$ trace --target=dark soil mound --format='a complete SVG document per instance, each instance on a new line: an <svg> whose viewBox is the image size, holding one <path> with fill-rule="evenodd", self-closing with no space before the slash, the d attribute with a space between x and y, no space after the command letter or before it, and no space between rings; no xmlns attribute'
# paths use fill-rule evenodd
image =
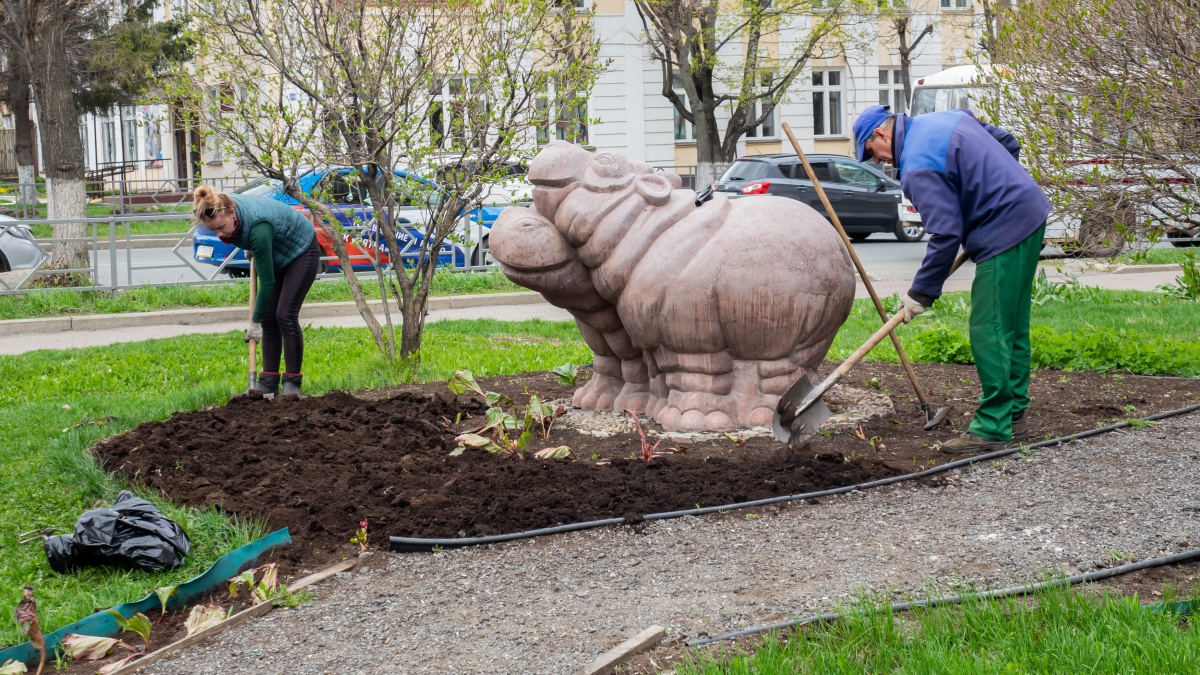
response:
<svg viewBox="0 0 1200 675"><path fill-rule="evenodd" d="M213 504L244 517L266 517L273 528L289 526L297 544L285 553L286 559L314 564L343 555L354 548L349 542L362 519L369 520L372 546L387 546L387 536L456 537L499 534L576 522L727 504L855 484L955 459L940 453L933 442L964 430L978 393L973 367L965 366L917 366L935 405L950 401L957 408L946 425L932 434L920 430L924 420L898 365L873 363L860 366L844 383L890 393L897 413L813 439L807 452L789 454L771 438L752 438L739 445L725 439L686 444L668 438L659 449L676 451L648 462L630 458L640 454L641 444L636 432L598 438L559 427L536 447L568 445L579 460L537 460L470 450L454 458L455 435L479 424L485 407L479 400L450 395L441 382L355 396L338 392L296 401L233 400L225 407L178 414L166 421L144 424L95 448L107 467L187 505ZM1034 378L1033 441L1188 404L1200 393L1200 381L1039 372ZM548 399L570 396L571 388L556 384L546 373L480 380L485 389L501 391L522 404L534 390Z"/></svg>

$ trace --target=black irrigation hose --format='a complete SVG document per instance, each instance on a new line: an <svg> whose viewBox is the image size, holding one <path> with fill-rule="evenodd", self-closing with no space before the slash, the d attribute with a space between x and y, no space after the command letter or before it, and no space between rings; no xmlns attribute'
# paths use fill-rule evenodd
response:
<svg viewBox="0 0 1200 675"><path fill-rule="evenodd" d="M1154 567L1188 561L1200 557L1200 548L1171 555L1058 579L964 595L956 595L926 600L902 602L890 605L890 611L895 612L924 607L934 607L961 603L966 600L989 599L1026 595L1047 588L1097 581ZM794 620L764 625L722 635L694 640L684 643L689 647L703 646L712 643L815 622L827 622L846 618L843 613L825 613L808 616Z"/></svg>
<svg viewBox="0 0 1200 675"><path fill-rule="evenodd" d="M725 505L644 515L643 520L661 520L689 516L694 516L829 496L883 486L933 475L976 463L996 459L1028 450L1053 446L1132 426L1131 421L1126 421L1073 434L966 458L920 471L853 485L813 492L762 499ZM627 518L611 518L514 533L484 537L432 539L391 536L390 550L400 552L430 552L434 550L503 542L551 534L590 529L603 526L625 524ZM1155 421L1200 410L1200 403L1144 417L1137 421Z"/></svg>

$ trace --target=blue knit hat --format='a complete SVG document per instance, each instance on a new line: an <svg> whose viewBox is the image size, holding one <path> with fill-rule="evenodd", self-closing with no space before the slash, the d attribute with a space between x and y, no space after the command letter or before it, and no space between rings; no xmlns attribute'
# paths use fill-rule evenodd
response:
<svg viewBox="0 0 1200 675"><path fill-rule="evenodd" d="M857 159L864 162L867 158L865 143L870 137L873 131L891 116L890 106L884 105L875 105L868 108L858 116L853 125L853 130L857 146Z"/></svg>

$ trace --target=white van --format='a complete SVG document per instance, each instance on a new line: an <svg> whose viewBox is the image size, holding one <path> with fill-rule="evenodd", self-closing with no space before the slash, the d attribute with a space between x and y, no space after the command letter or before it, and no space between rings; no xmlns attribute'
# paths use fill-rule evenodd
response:
<svg viewBox="0 0 1200 675"><path fill-rule="evenodd" d="M980 71L979 67L967 65L953 67L928 76L917 78L913 86L908 115L915 116L930 112L957 109L967 109L979 116L978 102L981 98L978 91L975 87Z"/></svg>

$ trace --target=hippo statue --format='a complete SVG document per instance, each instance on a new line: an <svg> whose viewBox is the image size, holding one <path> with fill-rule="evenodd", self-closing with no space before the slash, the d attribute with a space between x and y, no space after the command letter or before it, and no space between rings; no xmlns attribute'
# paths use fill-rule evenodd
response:
<svg viewBox="0 0 1200 675"><path fill-rule="evenodd" d="M801 376L812 379L851 307L856 282L848 252L832 226L814 210L797 200L768 196L731 200L720 194L698 206L695 191L682 189L679 177L612 153L593 154L567 142L552 142L533 159L527 177L533 185L533 208L511 207L503 211L490 232L490 252L510 280L540 293L552 304L570 311L594 355L593 377L574 394L573 405L581 409L645 413L666 429L681 431L716 430L769 425L779 396Z"/></svg>

